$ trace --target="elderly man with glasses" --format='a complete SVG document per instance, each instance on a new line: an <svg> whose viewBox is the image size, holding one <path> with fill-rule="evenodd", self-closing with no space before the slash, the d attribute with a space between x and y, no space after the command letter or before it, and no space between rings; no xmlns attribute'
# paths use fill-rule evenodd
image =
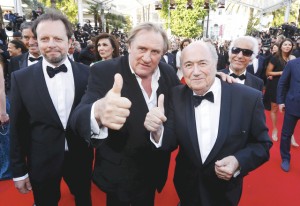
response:
<svg viewBox="0 0 300 206"><path fill-rule="evenodd" d="M224 69L220 71L230 75L237 79L237 82L251 87L258 90L262 91L263 89L263 84L264 86L263 80L248 72L247 71L247 67L252 61L256 56L258 53L258 44L257 40L253 37L249 36L243 36L237 38L231 42L229 49L229 60L230 64L228 69Z"/></svg>

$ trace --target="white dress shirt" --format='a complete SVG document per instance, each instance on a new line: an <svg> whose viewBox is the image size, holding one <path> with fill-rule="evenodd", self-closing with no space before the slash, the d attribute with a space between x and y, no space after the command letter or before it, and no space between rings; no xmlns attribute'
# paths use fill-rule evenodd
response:
<svg viewBox="0 0 300 206"><path fill-rule="evenodd" d="M75 93L74 78L71 64L68 58L66 58L64 62L61 64L65 64L68 70L67 72L60 72L56 74L53 78L50 78L46 70L47 66L56 67L47 62L44 58L42 63L43 65L43 72L49 93L52 100L54 106L57 112L63 126L65 130L69 117L74 100Z"/></svg>
<svg viewBox="0 0 300 206"><path fill-rule="evenodd" d="M220 79L216 78L212 86L207 92L213 91L214 97L214 103L211 102L205 99L202 102L199 106L195 107L195 117L197 130L198 142L201 155L202 163L204 163L206 159L213 147L216 141L218 135L219 121L220 114L221 98L221 84Z"/></svg>
<svg viewBox="0 0 300 206"><path fill-rule="evenodd" d="M256 74L258 69L258 58L257 57L253 59L252 62L253 66L254 74Z"/></svg>
<svg viewBox="0 0 300 206"><path fill-rule="evenodd" d="M199 106L195 107L195 119L196 123L197 135L199 147L202 163L204 163L207 157L211 151L216 141L218 134L219 122L221 102L221 84L220 79L216 78L213 84L207 92L213 91L214 97L214 103L204 99ZM162 143L163 135L163 131L159 141L157 144L153 139L150 134L150 140L157 148L161 147Z"/></svg>
<svg viewBox="0 0 300 206"><path fill-rule="evenodd" d="M160 72L159 68L156 69L152 76L151 86L152 90L152 92L150 98L142 85L142 80L139 76L135 74L133 70L130 65L131 72L136 75L135 76L139 84L141 90L143 94L144 98L149 110L157 106L157 93L156 93L159 86L158 81L160 77ZM92 106L90 117L91 123L91 138L99 139L103 139L107 138L108 134L108 130L107 127L99 127L94 115L94 108L95 102Z"/></svg>

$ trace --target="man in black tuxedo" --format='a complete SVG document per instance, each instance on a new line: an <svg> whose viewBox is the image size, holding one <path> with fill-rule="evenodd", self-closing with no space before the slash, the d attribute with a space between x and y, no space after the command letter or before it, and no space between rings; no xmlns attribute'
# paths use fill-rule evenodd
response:
<svg viewBox="0 0 300 206"><path fill-rule="evenodd" d="M23 54L12 58L10 61L8 69L10 74L14 71L21 69L19 68L24 68L36 63L42 58L38 47L38 43L32 31L32 22L24 22L21 26L22 40L28 49L28 52L27 52Z"/></svg>
<svg viewBox="0 0 300 206"><path fill-rule="evenodd" d="M10 77L12 72L16 71L22 68L26 68L31 65L37 63L42 57L39 50L37 41L32 31L32 22L25 22L21 24L21 26L22 40L28 49L28 52L12 58L11 59L8 65L8 95L10 95L10 82L11 78Z"/></svg>
<svg viewBox="0 0 300 206"><path fill-rule="evenodd" d="M240 83L251 87L260 91L264 90L263 89L264 84L262 80L249 72L248 73L247 67L252 60L254 59L258 52L258 45L257 41L254 37L248 36L244 36L234 39L231 43L229 49L229 60L230 64L228 69L224 69L220 71L223 72L232 76L237 79L238 83Z"/></svg>
<svg viewBox="0 0 300 206"><path fill-rule="evenodd" d="M181 202L181 206L217 206L221 205L232 206L237 206L241 196L244 176L261 165L269 159L269 150L272 144L268 132L265 121L264 109L260 92L252 88L239 84L228 84L215 77L217 65L217 54L215 48L212 44L203 42L194 42L187 46L183 51L181 58L181 67L187 85L181 85L172 89L169 99L168 120L165 115L164 99L163 95L159 96L158 105L147 114L144 125L151 133L150 140L164 151L175 150L179 145L179 150L176 161L174 180L175 187Z"/></svg>
<svg viewBox="0 0 300 206"><path fill-rule="evenodd" d="M69 123L69 117L79 102L86 88L89 72L89 68L81 64L76 63L67 59L67 53L71 43L72 27L66 17L53 11L38 17L33 24L33 31L38 40L39 49L43 55L43 59L37 63L26 68L12 73L11 106L11 163L15 185L20 193L27 193L32 190L36 206L57 206L60 198L60 183L63 177L71 192L75 197L76 206L91 206L91 179L93 154L92 150L83 139L77 136L71 131Z"/></svg>
<svg viewBox="0 0 300 206"><path fill-rule="evenodd" d="M177 72L176 63L176 58L172 53L168 52L167 52L161 57L161 61L170 65L174 69L175 73Z"/></svg>
<svg viewBox="0 0 300 206"><path fill-rule="evenodd" d="M87 91L72 116L72 128L88 142L96 147L96 158L93 179L97 186L107 194L107 206L114 206L154 206L155 190L161 191L165 183L168 170L170 153L153 150L153 146L149 140L149 133L143 125L147 111L156 105L158 94L165 94L167 103L169 90L174 86L179 84L179 80L168 64L160 62L160 58L167 50L167 35L161 27L152 23L143 23L133 29L128 39L128 55L101 62L92 66Z"/></svg>
<svg viewBox="0 0 300 206"><path fill-rule="evenodd" d="M247 71L252 74L263 80L265 83L266 79L266 59L264 55L259 53L261 51L262 47L262 39L259 37L257 37L255 38L258 43L258 52L256 56L252 59L252 64L249 64L247 67Z"/></svg>

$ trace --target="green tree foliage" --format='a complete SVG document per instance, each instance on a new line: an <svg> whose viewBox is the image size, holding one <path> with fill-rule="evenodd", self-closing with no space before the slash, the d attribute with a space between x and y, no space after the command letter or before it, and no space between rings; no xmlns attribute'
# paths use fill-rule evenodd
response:
<svg viewBox="0 0 300 206"><path fill-rule="evenodd" d="M101 24L101 20L100 15L101 8L100 4L96 3L95 4L89 3L88 4L89 6L88 11L89 11L88 13L93 15L94 19L95 26L98 26L98 23L99 21L99 24ZM99 25L101 28L102 26L103 25Z"/></svg>
<svg viewBox="0 0 300 206"><path fill-rule="evenodd" d="M127 22L125 17L121 15L117 15L112 13L109 13L105 15L107 27L111 30L114 29L121 29L125 27L125 25Z"/></svg>
<svg viewBox="0 0 300 206"><path fill-rule="evenodd" d="M250 8L250 13L248 22L246 31L246 35L253 35L253 34L258 32L258 30L254 28L259 24L259 19L258 17L254 15L254 9L252 8Z"/></svg>
<svg viewBox="0 0 300 206"><path fill-rule="evenodd" d="M276 27L281 26L284 22L285 24L284 20L286 7L283 7L280 9L272 12L273 17L274 17L272 22L271 25ZM288 23L293 22L297 22L298 10L298 6L295 2L294 4L291 4L291 7L289 17Z"/></svg>
<svg viewBox="0 0 300 206"><path fill-rule="evenodd" d="M55 7L68 17L69 21L74 24L77 22L78 22L77 16L78 14L78 10L77 3L73 0L62 0L58 1L48 0L38 0L46 6L44 7L49 7L52 5L53 8L53 3L56 2Z"/></svg>
<svg viewBox="0 0 300 206"><path fill-rule="evenodd" d="M124 28L123 28L125 33L129 33L129 32L132 28L132 22L129 16L125 16L125 20L126 22L124 26Z"/></svg>
<svg viewBox="0 0 300 206"><path fill-rule="evenodd" d="M170 27L172 34L176 35L177 36L193 38L201 36L203 30L202 25L198 23L200 19L203 23L204 19L204 18L207 14L207 10L203 9L204 0L193 0L193 3L194 9L186 9L187 0L176 0L176 9L174 10L170 10ZM168 27L168 16L169 1L171 0L161 0L162 5L163 5L162 9L160 13L161 18L165 19L166 24L165 25L166 30Z"/></svg>

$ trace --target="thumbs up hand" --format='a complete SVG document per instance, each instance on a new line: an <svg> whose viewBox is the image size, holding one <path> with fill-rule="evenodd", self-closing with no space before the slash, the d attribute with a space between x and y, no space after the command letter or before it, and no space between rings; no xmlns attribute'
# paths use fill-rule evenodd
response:
<svg viewBox="0 0 300 206"><path fill-rule="evenodd" d="M150 110L147 114L145 120L144 125L147 130L151 132L159 132L161 129L163 124L167 119L164 113L165 113L164 106L164 96L165 95L161 94L158 99L158 106Z"/></svg>
<svg viewBox="0 0 300 206"><path fill-rule="evenodd" d="M121 92L123 85L123 79L121 75L117 73L114 77L114 82L113 86L107 93L105 97L96 101L95 104L94 114L97 121L99 125L107 127L111 129L118 130L123 126L126 121L126 120L130 113L129 108L130 110L131 104L132 104L130 100L124 97L121 97Z"/></svg>

